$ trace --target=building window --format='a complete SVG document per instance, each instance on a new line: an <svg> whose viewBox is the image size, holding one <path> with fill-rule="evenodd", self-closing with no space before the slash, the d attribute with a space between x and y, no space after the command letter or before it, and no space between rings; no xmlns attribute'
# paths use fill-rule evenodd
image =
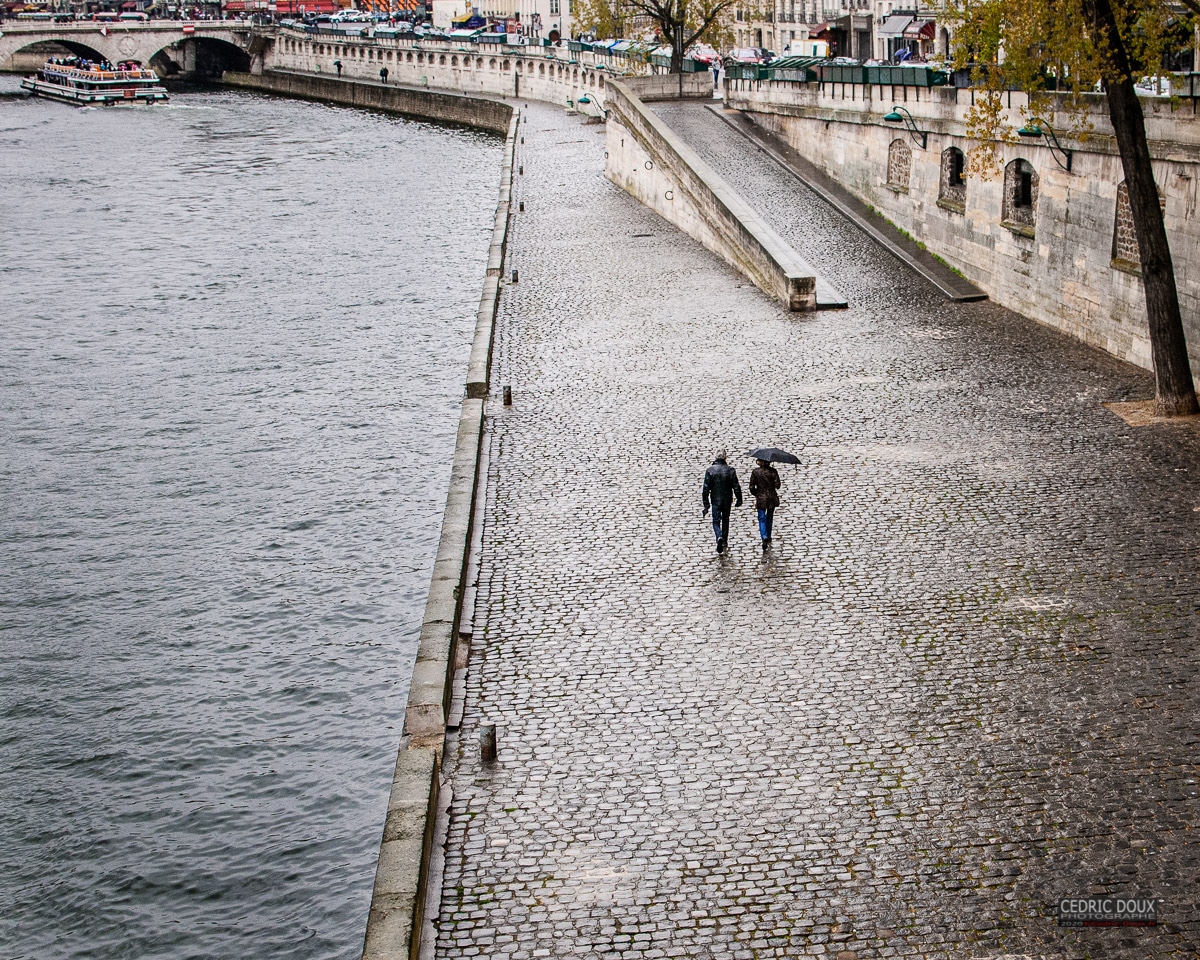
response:
<svg viewBox="0 0 1200 960"><path fill-rule="evenodd" d="M1132 216L1132 210L1129 198L1127 184L1123 181L1118 187L1112 250L1112 265L1117 268L1140 273L1140 251ZM1159 196L1160 209L1165 211L1165 200Z"/></svg>
<svg viewBox="0 0 1200 960"><path fill-rule="evenodd" d="M1027 236L1033 236L1036 218L1039 178L1031 164L1022 158L1009 163L1005 170L1003 210L1003 224L1017 233Z"/></svg>
<svg viewBox="0 0 1200 960"><path fill-rule="evenodd" d="M941 157L941 172L938 205L959 212L964 212L966 199L965 156L962 150L951 146L943 151Z"/></svg>
<svg viewBox="0 0 1200 960"><path fill-rule="evenodd" d="M559 15L560 11L560 0L550 0L550 7L549 11L551 16Z"/></svg>
<svg viewBox="0 0 1200 960"><path fill-rule="evenodd" d="M892 142L889 149L887 173L887 185L895 190L907 192L909 186L911 166L911 151L905 140L897 139Z"/></svg>

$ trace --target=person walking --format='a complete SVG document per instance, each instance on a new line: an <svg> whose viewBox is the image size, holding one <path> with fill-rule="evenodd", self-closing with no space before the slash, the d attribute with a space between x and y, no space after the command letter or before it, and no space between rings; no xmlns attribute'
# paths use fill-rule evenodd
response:
<svg viewBox="0 0 1200 960"><path fill-rule="evenodd" d="M388 78L389 73L388 68L384 67L380 69L379 73L382 83L386 85Z"/></svg>
<svg viewBox="0 0 1200 960"><path fill-rule="evenodd" d="M335 68L338 76L340 78L342 74L343 65L341 59L336 59L332 62Z"/></svg>
<svg viewBox="0 0 1200 960"><path fill-rule="evenodd" d="M728 540L730 514L736 497L736 506L741 507L743 500L742 493L735 469L727 464L725 450L719 450L716 454L713 464L707 468L704 478L702 493L703 516L707 515L711 507L713 529L716 540L716 550L719 554L725 551Z"/></svg>
<svg viewBox="0 0 1200 960"><path fill-rule="evenodd" d="M772 533L773 512L780 502L778 491L782 483L777 470L767 460L757 459L757 465L752 472L749 484L749 493L755 498L763 553L766 553L770 546Z"/></svg>

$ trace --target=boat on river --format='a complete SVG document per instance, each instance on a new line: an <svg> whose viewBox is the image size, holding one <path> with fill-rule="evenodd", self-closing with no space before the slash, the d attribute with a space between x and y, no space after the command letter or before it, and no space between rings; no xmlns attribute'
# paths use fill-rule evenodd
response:
<svg viewBox="0 0 1200 960"><path fill-rule="evenodd" d="M35 95L81 105L149 104L168 101L168 95L155 72L135 62L125 62L115 65L90 61L77 58L57 58L49 60L36 75L23 78L20 86Z"/></svg>

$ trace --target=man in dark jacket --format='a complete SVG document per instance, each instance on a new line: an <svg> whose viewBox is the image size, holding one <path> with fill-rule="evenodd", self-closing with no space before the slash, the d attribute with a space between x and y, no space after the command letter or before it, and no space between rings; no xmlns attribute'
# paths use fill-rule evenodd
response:
<svg viewBox="0 0 1200 960"><path fill-rule="evenodd" d="M771 543L773 516L774 509L779 506L780 500L777 492L781 485L779 474L768 461L758 459L756 468L752 471L749 486L749 493L755 498L763 552L766 553Z"/></svg>
<svg viewBox="0 0 1200 960"><path fill-rule="evenodd" d="M716 541L716 549L718 553L723 553L727 545L730 513L736 497L736 505L740 507L743 501L742 493L735 469L727 465L725 450L720 450L717 454L712 465L706 469L702 491L703 517L712 509L712 523Z"/></svg>

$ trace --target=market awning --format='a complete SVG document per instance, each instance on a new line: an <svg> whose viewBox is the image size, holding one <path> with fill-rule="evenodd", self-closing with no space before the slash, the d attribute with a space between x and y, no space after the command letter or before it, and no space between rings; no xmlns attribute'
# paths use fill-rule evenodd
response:
<svg viewBox="0 0 1200 960"><path fill-rule="evenodd" d="M808 28L808 38L818 38L823 34L829 33L829 23L821 23Z"/></svg>
<svg viewBox="0 0 1200 960"><path fill-rule="evenodd" d="M903 33L903 37L907 39L933 39L935 32L935 21L925 21L915 20L904 29Z"/></svg>
<svg viewBox="0 0 1200 960"><path fill-rule="evenodd" d="M876 37L899 37L904 35L907 27L914 22L914 18L908 15L890 15L880 23L876 32Z"/></svg>

